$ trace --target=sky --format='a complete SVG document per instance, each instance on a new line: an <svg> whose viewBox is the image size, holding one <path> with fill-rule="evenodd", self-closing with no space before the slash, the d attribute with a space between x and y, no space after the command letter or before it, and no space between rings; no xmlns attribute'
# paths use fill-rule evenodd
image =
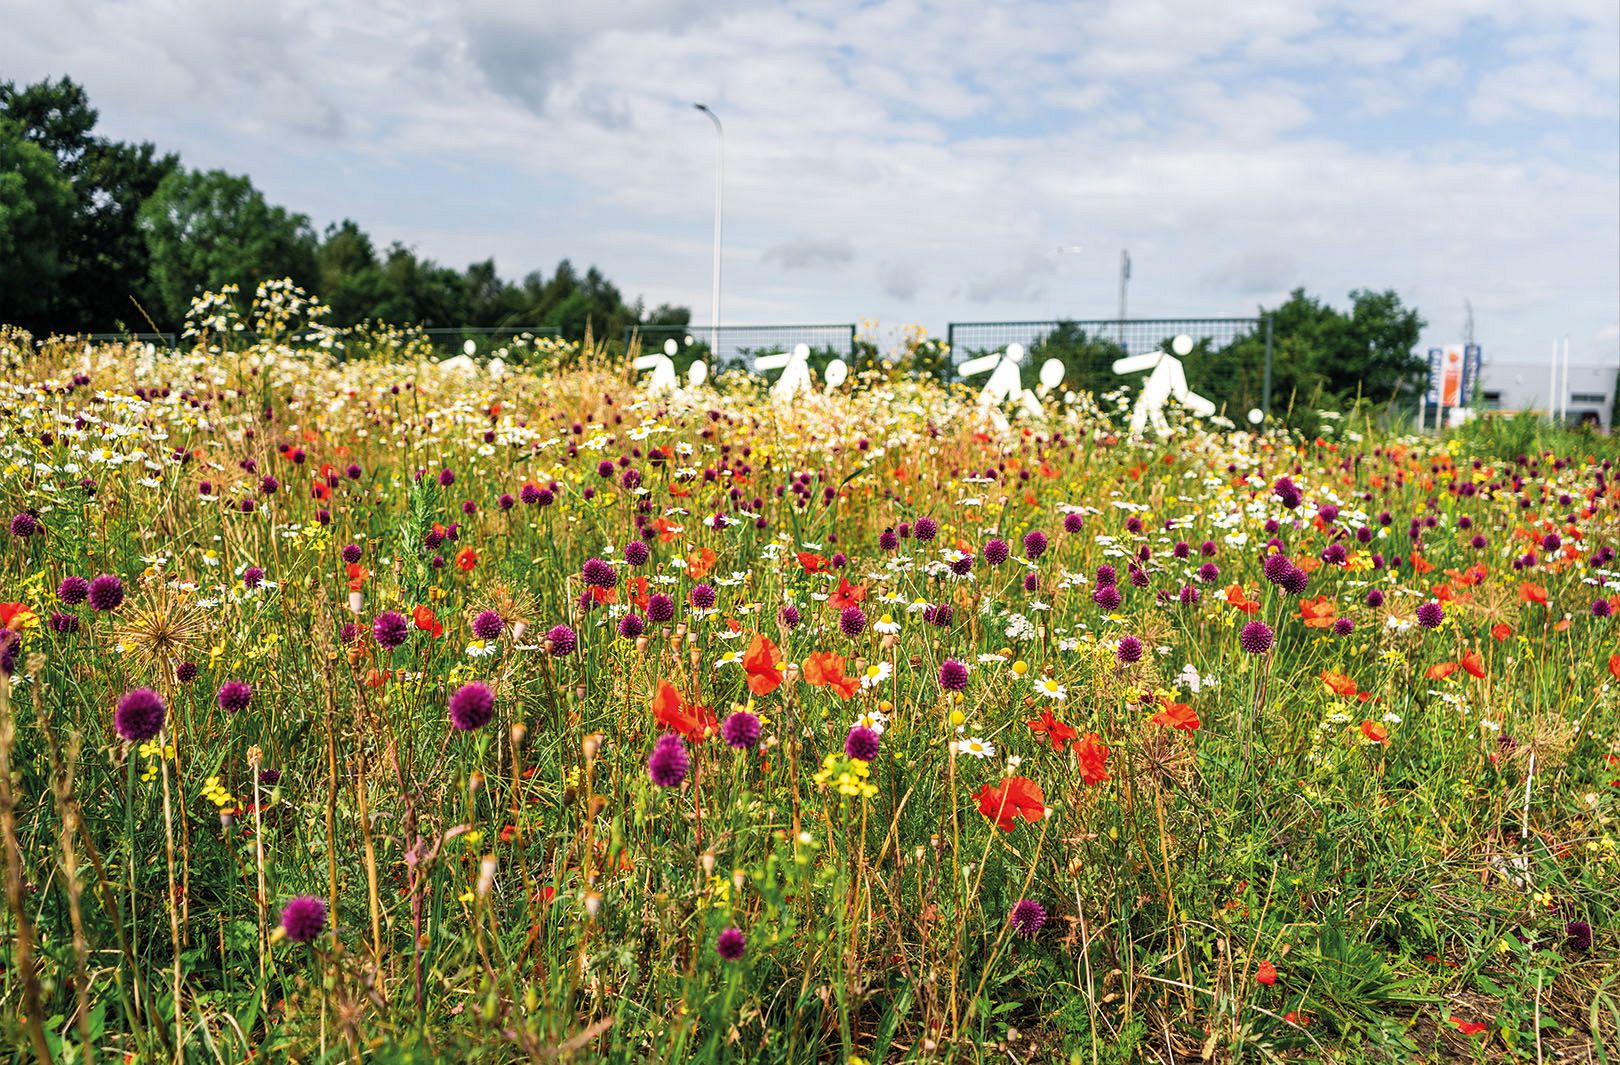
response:
<svg viewBox="0 0 1620 1065"><path fill-rule="evenodd" d="M697 324L709 321L716 130L691 104L705 101L725 123L723 322L918 322L942 334L948 321L1114 317L1121 248L1132 255L1129 314L1144 317L1251 315L1300 286L1343 307L1352 288L1394 289L1428 319L1425 344L1460 341L1467 300L1487 358L1544 362L1556 336L1569 336L1574 361L1620 361L1620 5L1611 0L1077 0L999 4L897 0L623 0L619 2L136 0L0 0L1 77L29 81L67 74L86 86L109 137L152 141L194 168L246 173L273 200L325 224L353 217L383 246L396 240L457 267L492 255L504 275L594 263L630 297L692 306Z"/></svg>

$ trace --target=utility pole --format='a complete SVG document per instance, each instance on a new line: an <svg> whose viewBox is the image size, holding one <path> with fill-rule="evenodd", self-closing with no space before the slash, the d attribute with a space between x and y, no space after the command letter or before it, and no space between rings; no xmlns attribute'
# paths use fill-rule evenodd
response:
<svg viewBox="0 0 1620 1065"><path fill-rule="evenodd" d="M1131 274L1131 262L1128 250L1122 250L1120 262L1118 319L1118 341L1122 349L1125 344L1125 322L1127 311L1127 296L1128 284Z"/></svg>
<svg viewBox="0 0 1620 1065"><path fill-rule="evenodd" d="M716 149L715 194L712 276L711 345L709 360L717 363L719 356L719 342L721 318L721 266L724 146L723 129L719 118L705 103L693 103L694 108L703 113L713 122L717 136Z"/></svg>

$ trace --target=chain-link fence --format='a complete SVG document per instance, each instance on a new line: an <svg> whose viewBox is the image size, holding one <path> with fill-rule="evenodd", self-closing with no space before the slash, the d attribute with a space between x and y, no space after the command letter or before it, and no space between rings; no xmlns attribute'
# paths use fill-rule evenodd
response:
<svg viewBox="0 0 1620 1065"><path fill-rule="evenodd" d="M753 360L759 356L789 352L800 343L807 344L814 356L834 355L847 359L853 358L856 347L857 325L849 324L771 325L723 325L719 327L650 325L628 328L625 333L626 346L639 331L643 352L662 351L669 340L675 341L678 355L707 359L715 370L738 368L753 370Z"/></svg>
<svg viewBox="0 0 1620 1065"><path fill-rule="evenodd" d="M562 337L561 330L555 326L540 325L536 326L476 327L466 326L425 328L421 331L435 349L447 355L469 354L478 357L490 357L500 354L520 353L538 339Z"/></svg>
<svg viewBox="0 0 1620 1065"><path fill-rule="evenodd" d="M1264 376L1251 387L1267 414L1270 410L1273 343L1270 316L1253 318L1198 318L1063 320L949 323L947 335L952 367L982 356L1005 351L1013 343L1023 346L1026 366L1037 366L1051 358L1064 363L1071 387L1101 388L1126 383L1112 374L1112 363L1118 358L1160 350L1169 351L1175 337L1186 336L1193 341L1192 356L1201 363L1216 368L1225 354L1235 365L1241 352L1245 366L1252 361Z"/></svg>

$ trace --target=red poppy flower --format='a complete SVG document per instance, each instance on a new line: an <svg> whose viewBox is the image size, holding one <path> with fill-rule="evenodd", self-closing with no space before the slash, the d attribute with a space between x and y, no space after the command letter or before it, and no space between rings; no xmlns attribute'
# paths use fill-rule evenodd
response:
<svg viewBox="0 0 1620 1065"><path fill-rule="evenodd" d="M1110 749L1101 742L1100 734L1093 731L1074 744L1072 748L1078 759L1084 781L1088 785L1095 785L1111 779L1105 765Z"/></svg>
<svg viewBox="0 0 1620 1065"><path fill-rule="evenodd" d="M814 687L830 687L843 698L849 698L859 691L859 678L847 677L844 672L845 660L843 656L827 652L814 652L803 664L804 681Z"/></svg>
<svg viewBox="0 0 1620 1065"><path fill-rule="evenodd" d="M1387 740L1388 736L1387 730L1375 722L1365 719L1360 725L1360 729L1365 738L1375 744L1382 744Z"/></svg>
<svg viewBox="0 0 1620 1065"><path fill-rule="evenodd" d="M644 576L633 576L626 581L625 587L628 598L640 609L645 611L649 605L650 599L648 579Z"/></svg>
<svg viewBox="0 0 1620 1065"><path fill-rule="evenodd" d="M1522 582L1519 589L1521 601L1529 603L1536 603L1543 606L1548 605L1548 597L1546 588L1541 585L1529 582Z"/></svg>
<svg viewBox="0 0 1620 1065"><path fill-rule="evenodd" d="M687 559L689 575L695 580L701 580L713 569L716 559L716 553L711 548L699 548L689 553Z"/></svg>
<svg viewBox="0 0 1620 1065"><path fill-rule="evenodd" d="M1259 602L1248 598L1241 585L1233 584L1226 590L1225 597L1228 603L1246 614L1252 614L1258 612L1260 608Z"/></svg>
<svg viewBox="0 0 1620 1065"><path fill-rule="evenodd" d="M1050 709L1045 709L1039 719L1026 722L1028 726L1037 736L1044 735L1054 751L1061 752L1067 742L1078 736L1077 730L1055 718Z"/></svg>
<svg viewBox="0 0 1620 1065"><path fill-rule="evenodd" d="M683 528L664 517L660 516L654 521L653 525L658 534L658 538L661 543L668 543L683 533Z"/></svg>
<svg viewBox="0 0 1620 1065"><path fill-rule="evenodd" d="M35 613L27 606L20 602L0 603L0 626L18 633L29 621L37 619Z"/></svg>
<svg viewBox="0 0 1620 1065"><path fill-rule="evenodd" d="M1470 675L1476 678L1482 678L1487 674L1482 657L1477 650L1470 649L1463 657L1460 664Z"/></svg>
<svg viewBox="0 0 1620 1065"><path fill-rule="evenodd" d="M363 582L370 572L358 563L347 563L346 568L346 573L348 584L348 589L352 592L357 592L361 590Z"/></svg>
<svg viewBox="0 0 1620 1065"><path fill-rule="evenodd" d="M1336 604L1327 596L1320 596L1313 599L1302 600L1300 606L1300 616L1307 628L1331 628L1337 620Z"/></svg>
<svg viewBox="0 0 1620 1065"><path fill-rule="evenodd" d="M434 639L442 636L444 629L443 625L437 619L435 613L430 606L418 605L413 609L412 616L415 626L420 630L428 632Z"/></svg>
<svg viewBox="0 0 1620 1065"><path fill-rule="evenodd" d="M1274 985L1279 977L1274 964L1268 960L1263 960L1259 963L1256 973L1255 978L1258 983L1269 986Z"/></svg>
<svg viewBox="0 0 1620 1065"><path fill-rule="evenodd" d="M1462 1035L1474 1035L1482 1033L1489 1029L1486 1023L1466 1021L1454 1015L1448 1019Z"/></svg>
<svg viewBox="0 0 1620 1065"><path fill-rule="evenodd" d="M1513 630L1511 626L1505 623L1498 623L1489 630L1492 637L1499 641L1505 640L1513 634Z"/></svg>
<svg viewBox="0 0 1620 1065"><path fill-rule="evenodd" d="M1044 794L1039 786L1027 778L1020 776L1004 778L997 786L985 784L975 796L980 812L1004 831L1011 831L1019 817L1031 822L1037 822L1044 816L1045 808Z"/></svg>
<svg viewBox="0 0 1620 1065"><path fill-rule="evenodd" d="M845 579L841 578L839 588L833 592L828 601L830 608L840 611L849 607L858 605L865 599L866 593L864 586L852 585Z"/></svg>
<svg viewBox="0 0 1620 1065"><path fill-rule="evenodd" d="M1458 667L1458 663L1451 661L1446 661L1429 667L1425 674L1426 679L1433 680L1440 680L1450 676Z"/></svg>
<svg viewBox="0 0 1620 1065"><path fill-rule="evenodd" d="M775 690L782 682L783 677L781 657L775 643L762 634L755 634L743 659L749 689L753 694L763 696Z"/></svg>
<svg viewBox="0 0 1620 1065"><path fill-rule="evenodd" d="M699 743L718 727L718 723L709 707L687 704L671 683L661 680L652 702L655 723L678 733L693 743Z"/></svg>
<svg viewBox="0 0 1620 1065"><path fill-rule="evenodd" d="M1199 729L1201 722L1196 712L1189 704L1177 703L1165 700L1163 709L1150 719L1151 723L1189 732Z"/></svg>
<svg viewBox="0 0 1620 1065"><path fill-rule="evenodd" d="M805 573L815 574L827 571L829 567L829 560L824 556L811 552L798 552L795 557Z"/></svg>
<svg viewBox="0 0 1620 1065"><path fill-rule="evenodd" d="M477 564L477 554L471 547L463 547L455 557L455 564L464 572L471 572Z"/></svg>

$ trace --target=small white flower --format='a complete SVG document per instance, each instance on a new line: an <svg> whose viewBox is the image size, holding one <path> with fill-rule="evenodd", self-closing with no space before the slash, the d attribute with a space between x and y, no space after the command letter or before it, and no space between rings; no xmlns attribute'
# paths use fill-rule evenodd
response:
<svg viewBox="0 0 1620 1065"><path fill-rule="evenodd" d="M899 623L894 620L891 614L886 613L881 616L879 620L872 625L874 631L885 635L898 633L901 627Z"/></svg>
<svg viewBox="0 0 1620 1065"><path fill-rule="evenodd" d="M1066 688L1052 677L1041 677L1036 680L1034 685L1037 693L1057 702L1065 701L1066 695Z"/></svg>
<svg viewBox="0 0 1620 1065"><path fill-rule="evenodd" d="M863 689L871 689L887 681L892 674L893 670L890 662L884 661L867 667L861 678L861 685Z"/></svg>
<svg viewBox="0 0 1620 1065"><path fill-rule="evenodd" d="M995 748L990 742L979 737L972 737L967 739L956 741L955 746L959 754L970 755L980 759L994 758Z"/></svg>

